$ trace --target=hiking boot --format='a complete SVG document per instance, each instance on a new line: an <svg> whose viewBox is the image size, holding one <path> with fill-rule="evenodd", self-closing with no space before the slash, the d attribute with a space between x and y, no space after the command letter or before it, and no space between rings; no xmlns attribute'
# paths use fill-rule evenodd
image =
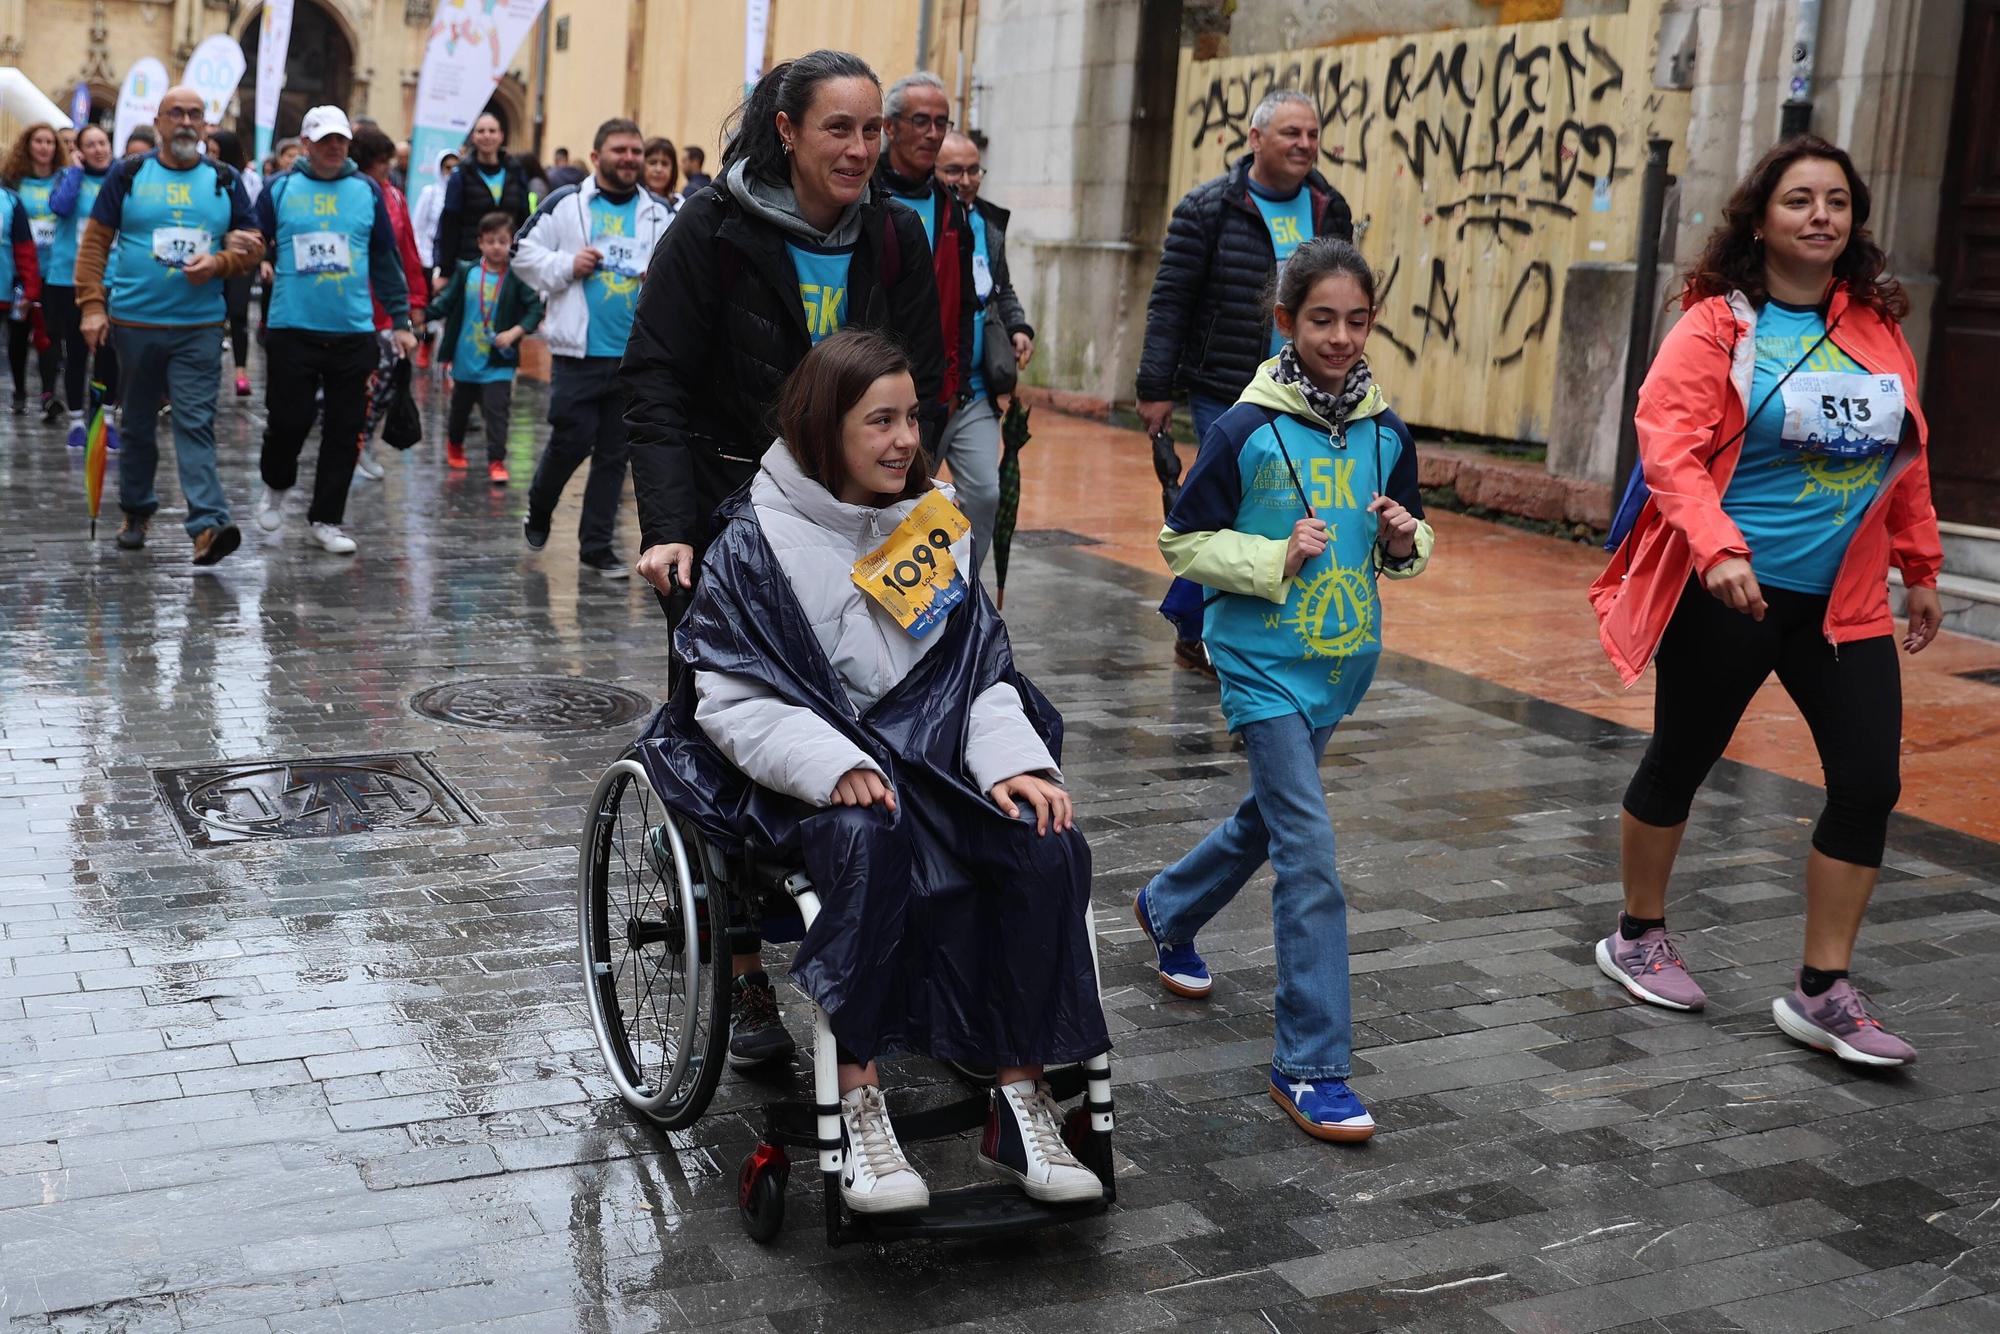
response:
<svg viewBox="0 0 2000 1334"><path fill-rule="evenodd" d="M1016 1179L1030 1198L1045 1203L1074 1203L1102 1199L1103 1188L1098 1176L1078 1161L1062 1136L1061 1111L1044 1080L1023 1080L1000 1086L992 1092L988 1120L979 1151L983 1161L998 1174Z"/></svg>
<svg viewBox="0 0 2000 1334"><path fill-rule="evenodd" d="M844 1165L841 1180L842 1199L847 1208L857 1213L873 1214L925 1208L929 1202L929 1191L923 1179L909 1164L897 1139L879 1087L862 1085L841 1098Z"/></svg>
<svg viewBox="0 0 2000 1334"><path fill-rule="evenodd" d="M1134 916L1155 948L1159 980L1164 989L1176 996L1192 999L1205 999L1212 991L1212 978L1205 963L1192 942L1176 944L1161 944L1154 936L1146 904L1146 891L1142 889L1134 904Z"/></svg>
<svg viewBox="0 0 2000 1334"><path fill-rule="evenodd" d="M192 564L201 567L214 566L240 546L241 534L236 525L225 523L204 529L193 538Z"/></svg>
<svg viewBox="0 0 2000 1334"><path fill-rule="evenodd" d="M732 1067L742 1069L790 1059L796 1051L796 1043L783 1023L773 988L765 971L757 970L738 977L733 982L728 1061Z"/></svg>
<svg viewBox="0 0 2000 1334"><path fill-rule="evenodd" d="M1343 1079L1294 1080L1272 1067L1269 1095L1309 1136L1333 1142L1360 1142L1372 1137L1377 1128L1372 1117Z"/></svg>
<svg viewBox="0 0 2000 1334"><path fill-rule="evenodd" d="M124 519L115 541L120 549L129 551L144 549L149 523L149 518L127 514Z"/></svg>
<svg viewBox="0 0 2000 1334"><path fill-rule="evenodd" d="M1672 938L1664 927L1650 929L1634 940L1626 940L1620 930L1599 941L1594 952L1600 970L1644 1003L1679 1011L1701 1010L1706 1004L1706 993L1693 979Z"/></svg>
<svg viewBox="0 0 2000 1334"><path fill-rule="evenodd" d="M1795 981L1793 992L1772 1001L1773 1017L1779 1029L1798 1042L1855 1064L1874 1067L1900 1066L1916 1062L1917 1053L1909 1043L1890 1033L1868 1011L1864 996L1843 977L1818 997L1807 997Z"/></svg>

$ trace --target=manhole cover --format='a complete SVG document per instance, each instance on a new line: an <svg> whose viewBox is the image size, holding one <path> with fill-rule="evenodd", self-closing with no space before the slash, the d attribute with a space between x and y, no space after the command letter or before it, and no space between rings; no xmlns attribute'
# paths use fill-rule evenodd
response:
<svg viewBox="0 0 2000 1334"><path fill-rule="evenodd" d="M409 829L429 830L476 823L476 817L426 760L413 753L286 761L280 760L156 770L154 778L179 830L194 848L213 848L255 841L284 840Z"/></svg>
<svg viewBox="0 0 2000 1334"><path fill-rule="evenodd" d="M420 715L448 723L503 730L560 731L602 729L629 723L647 715L653 706L644 695L605 683L577 678L524 676L480 679L427 688L412 698L412 706Z"/></svg>
<svg viewBox="0 0 2000 1334"><path fill-rule="evenodd" d="M1101 540L1064 529L1026 529L1015 532L1014 544L1027 548L1042 548L1072 546L1087 546L1102 545Z"/></svg>

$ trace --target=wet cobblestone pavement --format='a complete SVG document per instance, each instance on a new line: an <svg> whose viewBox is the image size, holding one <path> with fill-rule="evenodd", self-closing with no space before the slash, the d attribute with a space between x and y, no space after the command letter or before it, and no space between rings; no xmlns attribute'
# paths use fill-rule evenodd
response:
<svg viewBox="0 0 2000 1334"><path fill-rule="evenodd" d="M826 1248L802 1170L777 1245L750 1243L737 1222L734 1176L767 1086L728 1076L708 1118L668 1137L639 1128L615 1100L584 1015L573 951L576 834L592 783L632 730L564 711L554 731L499 730L488 715L420 716L411 697L454 681L581 676L657 699L664 673L662 622L649 592L577 568L570 501L544 554L521 544L523 489L444 475L435 438L358 488L348 514L359 557L324 556L293 529L266 545L249 525L260 400L222 401L226 485L248 540L214 575L191 572L172 493L146 553L84 542L80 465L54 430L0 417L0 1029L0 1313L13 1330L229 1331L1138 1329L1686 1332L2000 1329L2000 1059L1992 1034L2000 982L2000 853L1977 839L1899 817L1856 974L1923 1057L1911 1072L1873 1078L1788 1044L1768 1020L1796 953L1800 875L1817 794L1788 780L1725 764L1699 804L1673 906L1711 1007L1692 1017L1635 1007L1590 964L1617 902L1615 810L1639 740L1631 731L1411 658L1388 658L1366 707L1336 734L1323 769L1352 903L1358 1084L1385 1130L1359 1150L1306 1141L1263 1096L1271 1024L1269 910L1252 887L1202 941L1219 981L1207 1004L1165 1000L1150 982L1128 898L1160 864L1188 847L1247 781L1205 682L1169 669L1156 579L1080 547L1023 544L1015 553L1007 609L1021 660L1068 717L1067 769L1093 849L1119 1112L1120 1204L1107 1216L1008 1244ZM203 799L252 833L354 815L367 832L192 847L167 811L160 770L264 764L267 777ZM521 387L510 462L528 476L542 395ZM407 761L396 777L270 766L385 755ZM970 1143L924 1152L934 1185L972 1178ZM428 772L457 819L404 820ZM890 1074L904 1088L943 1077L912 1059Z"/></svg>

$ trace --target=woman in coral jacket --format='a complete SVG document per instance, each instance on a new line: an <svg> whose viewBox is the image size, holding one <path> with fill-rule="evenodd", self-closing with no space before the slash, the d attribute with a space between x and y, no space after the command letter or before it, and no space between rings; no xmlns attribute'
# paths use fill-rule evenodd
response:
<svg viewBox="0 0 2000 1334"><path fill-rule="evenodd" d="M1726 747L1750 699L1774 670L1809 724L1826 774L1826 799L1807 862L1804 955L1792 990L1772 1002L1776 1025L1791 1038L1859 1065L1898 1066L1915 1060L1914 1048L1885 1029L1848 981L1849 959L1882 862L1888 816L1898 800L1902 697L1886 572L1895 564L1908 591L1904 652L1921 652L1938 631L1940 540L1931 498L1914 358L1899 326L1909 306L1866 228L1871 196L1844 150L1811 135L1779 143L1737 187L1685 286L1682 318L1668 335L1640 392L1636 420L1648 501L1591 594L1603 646L1628 686L1656 661L1655 733L1622 802L1623 911L1617 929L1595 948L1599 968L1642 1001L1674 1010L1700 1010L1707 998L1665 929L1666 890L1695 792Z"/></svg>

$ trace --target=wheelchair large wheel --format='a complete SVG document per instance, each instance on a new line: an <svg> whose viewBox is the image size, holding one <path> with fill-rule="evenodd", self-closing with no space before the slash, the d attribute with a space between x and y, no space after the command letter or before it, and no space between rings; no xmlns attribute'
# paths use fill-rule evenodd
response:
<svg viewBox="0 0 2000 1334"><path fill-rule="evenodd" d="M664 807L641 766L627 755L604 772L590 801L581 856L579 910L583 978L596 1035L611 1077L627 1105L664 1129L685 1128L705 1111L724 1069L730 980L727 889L719 859L690 825Z"/></svg>

